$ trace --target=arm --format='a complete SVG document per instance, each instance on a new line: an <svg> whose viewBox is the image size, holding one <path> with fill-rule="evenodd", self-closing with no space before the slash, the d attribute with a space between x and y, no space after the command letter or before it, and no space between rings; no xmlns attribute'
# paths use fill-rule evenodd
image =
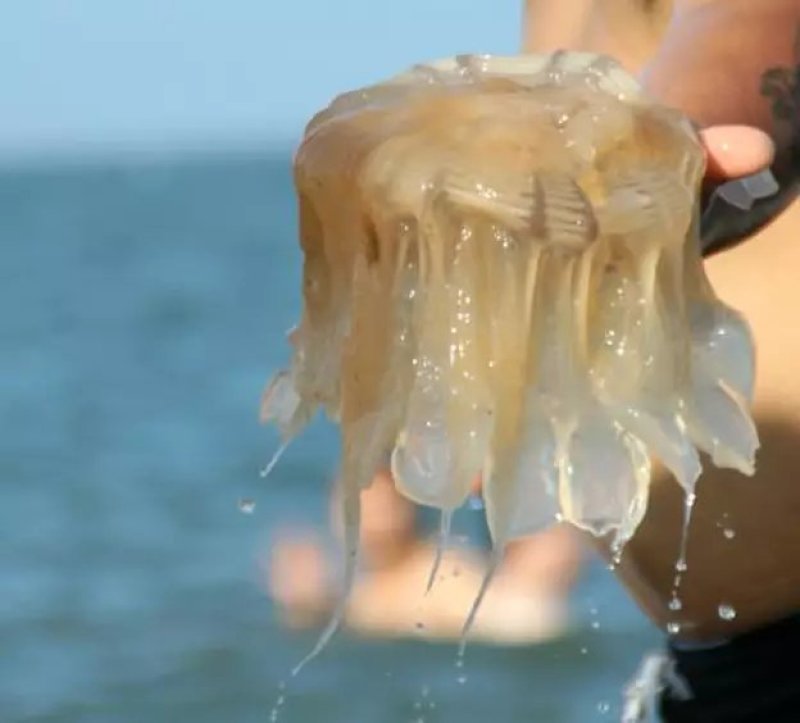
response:
<svg viewBox="0 0 800 723"><path fill-rule="evenodd" d="M795 0L766 0L756 3L739 0L697 0L680 4L661 45L642 72L644 83L656 97L687 112L701 125L716 129L706 134L711 158L710 171L723 178L752 172L752 160L760 153L755 134L748 140L740 128L737 137L730 138L718 128L723 124L741 124L758 129L769 136L775 147L771 168L779 186L778 193L757 202L746 213L721 203L710 215L703 227L704 249L712 251L748 237L782 211L797 196L800 161L800 111L798 79L800 75L800 4ZM720 160L729 165L720 167Z"/></svg>
<svg viewBox="0 0 800 723"><path fill-rule="evenodd" d="M648 90L663 101L681 109L707 129L702 133L709 155L708 171L711 181L723 181L755 173L771 165L782 189L780 196L761 206L747 217L750 233L789 201L796 192L798 160L798 68L800 48L792 29L800 27L800 4L795 0L619 0L580 0L570 3L553 0L527 0L524 26L525 50L541 53L563 47L607 53L621 60L631 71L639 72ZM722 231L732 232L730 223L723 223ZM785 117L779 120L774 112L775 106ZM731 222L741 224L741 218L732 218Z"/></svg>
<svg viewBox="0 0 800 723"><path fill-rule="evenodd" d="M647 614L661 626L679 619L682 634L700 640L735 634L794 613L800 609L800 540L797 535L800 488L796 483L800 459L800 384L796 369L800 351L800 328L795 317L800 294L797 282L800 257L800 203L794 204L748 242L708 260L706 268L717 294L748 317L758 345L758 374L754 409L762 442L755 481L729 471L707 467L702 478L689 541L688 566L681 593L683 608L677 613L669 609L683 514L683 491L661 471L656 474L645 519L628 546L616 573ZM784 184L782 203L789 201L798 174L798 125L800 58L795 44L800 18L799 0L675 0L674 14L660 41L640 69L649 89L662 100L681 109L707 127L704 136L709 152L709 171L725 179L755 170L759 155ZM717 612L722 596L737 609L736 620L721 620ZM540 14L560 0L531 0ZM735 530L735 538L720 542L722 525ZM595 13L609 5L626 0L595 0ZM579 33L572 48L586 48ZM529 43L527 50L541 51L550 49ZM730 130L729 124L750 126ZM619 56L610 44L605 51Z"/></svg>
<svg viewBox="0 0 800 723"><path fill-rule="evenodd" d="M526 0L524 27L524 48L533 52L550 52L560 48L575 49L611 55L617 59L631 72L637 73L654 53L670 20L673 4L672 0Z"/></svg>

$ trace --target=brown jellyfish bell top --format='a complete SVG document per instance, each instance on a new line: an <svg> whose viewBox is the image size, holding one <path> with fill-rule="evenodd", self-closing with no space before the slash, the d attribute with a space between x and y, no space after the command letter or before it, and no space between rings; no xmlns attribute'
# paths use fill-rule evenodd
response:
<svg viewBox="0 0 800 723"><path fill-rule="evenodd" d="M544 62L541 57L495 58L469 56L420 67L389 82L343 95L312 120L296 157L295 173L303 213L315 215L344 253L347 245L369 243L392 235L379 233L390 224L423 216L427 204L444 194L455 207L492 216L497 223L538 242L583 247L602 233L602 213L629 210L608 208L617 191L651 171L662 176L665 194L681 195L681 206L697 196L705 160L692 126L677 111L650 103L635 85L606 58L570 52ZM353 228L364 228L365 234L353 233Z"/></svg>

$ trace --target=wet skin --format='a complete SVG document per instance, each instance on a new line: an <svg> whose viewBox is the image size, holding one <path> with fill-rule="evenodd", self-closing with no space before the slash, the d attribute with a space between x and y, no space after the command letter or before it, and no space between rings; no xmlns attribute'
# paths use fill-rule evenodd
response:
<svg viewBox="0 0 800 723"><path fill-rule="evenodd" d="M748 478L734 472L716 470L706 459L690 530L686 570L680 588L681 611L669 610L683 515L683 492L663 473L656 476L646 518L625 552L616 574L645 611L659 626L678 621L682 638L702 640L726 637L800 611L800 408L800 202L794 201L781 215L744 243L707 259L707 272L720 298L746 315L755 335L758 364L754 411L762 442L755 477ZM525 29L525 50L540 52L560 47L610 53L641 74L649 90L667 103L680 108L701 125L740 124L755 126L769 133L776 145L775 170L784 182L797 177L797 145L800 140L800 95L795 84L800 73L800 1L790 0L677 0L668 3L651 0L529 0ZM756 136L724 137L716 130L706 136L716 173L744 173L766 151ZM719 617L719 604L732 605L737 614L730 620Z"/></svg>

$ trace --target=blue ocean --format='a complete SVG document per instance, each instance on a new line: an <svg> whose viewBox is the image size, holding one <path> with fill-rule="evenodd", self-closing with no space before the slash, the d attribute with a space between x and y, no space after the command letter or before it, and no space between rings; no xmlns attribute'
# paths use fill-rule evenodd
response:
<svg viewBox="0 0 800 723"><path fill-rule="evenodd" d="M293 679L289 672L311 647L317 634L286 631L278 623L264 585L267 546L279 528L327 525L327 494L337 461L337 434L322 420L290 448L266 481L258 474L277 444L275 433L258 425L258 401L267 377L289 359L284 334L300 316L300 256L296 241L295 209L288 152L171 157L0 169L0 406L3 424L0 437L0 720L4 723L496 723L583 723L618 720L622 691L644 653L658 645L658 638L601 564L589 563L573 595L574 629L559 641L525 649L469 646L464 668L456 669L456 644L366 641L340 633L322 655ZM250 515L239 510L242 497L256 502Z"/></svg>

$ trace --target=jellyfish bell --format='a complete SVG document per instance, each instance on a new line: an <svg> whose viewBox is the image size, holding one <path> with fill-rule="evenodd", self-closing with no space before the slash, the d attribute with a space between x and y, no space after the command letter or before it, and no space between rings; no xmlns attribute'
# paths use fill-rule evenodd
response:
<svg viewBox="0 0 800 723"><path fill-rule="evenodd" d="M265 395L262 417L276 421L287 443L320 406L341 426L343 445L341 468L348 586L353 582L358 534L359 494L388 456L398 490L413 501L441 509L445 519L466 500L476 477L481 475L487 520L496 548L561 518L596 535L611 535L618 547L633 535L646 510L652 457L660 459L690 495L700 472L699 448L717 464L752 473L757 438L748 410L754 366L751 335L743 318L717 300L703 272L697 235L699 194L705 156L692 125L680 113L648 101L635 81L612 58L561 51L552 55L508 57L463 56L418 66L386 82L342 95L310 122L294 162L303 254L303 316L291 339L294 351L291 367L277 376Z"/></svg>

